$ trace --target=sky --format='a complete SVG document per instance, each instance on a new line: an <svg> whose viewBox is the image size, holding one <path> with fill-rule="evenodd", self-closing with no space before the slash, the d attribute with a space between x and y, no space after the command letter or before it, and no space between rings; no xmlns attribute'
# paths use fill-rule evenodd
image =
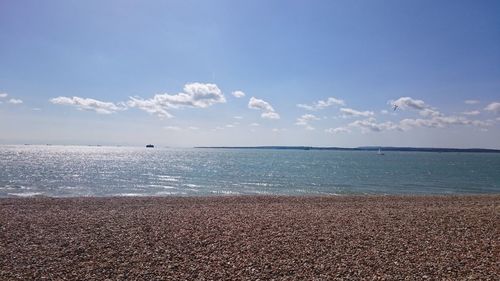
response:
<svg viewBox="0 0 500 281"><path fill-rule="evenodd" d="M271 1L188 1L56 1L0 0L0 144L47 144L155 145L176 147L213 146L294 145L355 147L360 146L397 146L483 148L500 148L500 1L421 0Z"/></svg>

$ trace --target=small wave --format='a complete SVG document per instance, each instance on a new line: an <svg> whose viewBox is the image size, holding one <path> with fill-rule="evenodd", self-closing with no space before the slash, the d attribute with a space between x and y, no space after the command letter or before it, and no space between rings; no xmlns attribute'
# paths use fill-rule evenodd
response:
<svg viewBox="0 0 500 281"><path fill-rule="evenodd" d="M146 194L134 193L117 193L119 194L115 194L115 196L126 197L140 197L147 196Z"/></svg>
<svg viewBox="0 0 500 281"><path fill-rule="evenodd" d="M163 191L155 193L156 196L173 195L185 195L188 193L184 192L172 192L166 191Z"/></svg>
<svg viewBox="0 0 500 281"><path fill-rule="evenodd" d="M22 197L29 197L40 196L44 194L41 192L27 192L25 193L8 193L8 195Z"/></svg>
<svg viewBox="0 0 500 281"><path fill-rule="evenodd" d="M274 193L266 191L254 191L251 193L255 194L264 195L270 195L274 194Z"/></svg>
<svg viewBox="0 0 500 281"><path fill-rule="evenodd" d="M59 187L58 188L58 189L73 190L82 189L82 187L76 186L61 186Z"/></svg>
<svg viewBox="0 0 500 281"><path fill-rule="evenodd" d="M238 195L242 194L240 192L224 190L215 190L210 192L216 194L231 195Z"/></svg>
<svg viewBox="0 0 500 281"><path fill-rule="evenodd" d="M275 184L260 182L243 182L245 183L241 183L241 185L245 185L258 186L263 186L265 187L278 186Z"/></svg>
<svg viewBox="0 0 500 281"><path fill-rule="evenodd" d="M158 180L162 181L177 182L179 181L180 177L178 176L159 175L157 176Z"/></svg>
<svg viewBox="0 0 500 281"><path fill-rule="evenodd" d="M159 185L152 184L150 185L146 185L149 187L158 187L166 189L173 189L177 188L173 186Z"/></svg>
<svg viewBox="0 0 500 281"><path fill-rule="evenodd" d="M9 190L28 189L31 189L25 186L19 185L14 185L8 184L6 185L2 187L0 187L0 189Z"/></svg>

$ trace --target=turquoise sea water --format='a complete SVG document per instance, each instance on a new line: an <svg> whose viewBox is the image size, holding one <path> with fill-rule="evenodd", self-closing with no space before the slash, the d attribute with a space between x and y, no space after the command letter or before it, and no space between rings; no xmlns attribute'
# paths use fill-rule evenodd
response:
<svg viewBox="0 0 500 281"><path fill-rule="evenodd" d="M188 196L254 194L296 195L347 194L445 194L500 193L500 154L461 153L395 152L386 152L383 157L373 152L357 151L271 150L243 149L183 149L128 147L46 146L31 146L0 146L0 197L33 196L38 195L58 197L79 196L160 196L181 195Z"/></svg>

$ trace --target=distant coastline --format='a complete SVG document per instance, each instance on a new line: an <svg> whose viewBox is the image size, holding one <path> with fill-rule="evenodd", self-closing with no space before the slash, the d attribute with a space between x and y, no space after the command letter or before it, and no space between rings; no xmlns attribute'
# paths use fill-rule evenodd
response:
<svg viewBox="0 0 500 281"><path fill-rule="evenodd" d="M248 149L271 150L320 150L343 151L378 151L380 148L382 151L393 152L435 152L468 153L500 153L500 149L478 148L445 148L423 147L403 147L381 146L376 146L346 147L327 147L305 146L207 146L181 147L161 146L161 148L184 148L207 149ZM0 146L20 146L18 145L27 146L71 146L94 147L145 147L142 145L120 145L106 144L102 145L98 144L40 144L36 143L12 144L0 144Z"/></svg>
<svg viewBox="0 0 500 281"><path fill-rule="evenodd" d="M371 146L350 148L338 147L325 147L303 146L201 146L196 148L200 148L204 149L208 148L213 149L259 149L282 150L322 150L345 151L377 151L380 149L384 151L403 152L443 152L447 153L452 152L477 153L500 153L500 150L496 149L470 148L463 149L459 148L436 148L414 147L387 147Z"/></svg>

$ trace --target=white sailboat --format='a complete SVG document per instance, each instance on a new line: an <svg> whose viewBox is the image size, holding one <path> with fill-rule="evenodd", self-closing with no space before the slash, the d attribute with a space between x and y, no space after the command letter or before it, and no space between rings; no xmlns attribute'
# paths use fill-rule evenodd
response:
<svg viewBox="0 0 500 281"><path fill-rule="evenodd" d="M382 153L380 147L377 153L377 155L384 155L383 151Z"/></svg>

